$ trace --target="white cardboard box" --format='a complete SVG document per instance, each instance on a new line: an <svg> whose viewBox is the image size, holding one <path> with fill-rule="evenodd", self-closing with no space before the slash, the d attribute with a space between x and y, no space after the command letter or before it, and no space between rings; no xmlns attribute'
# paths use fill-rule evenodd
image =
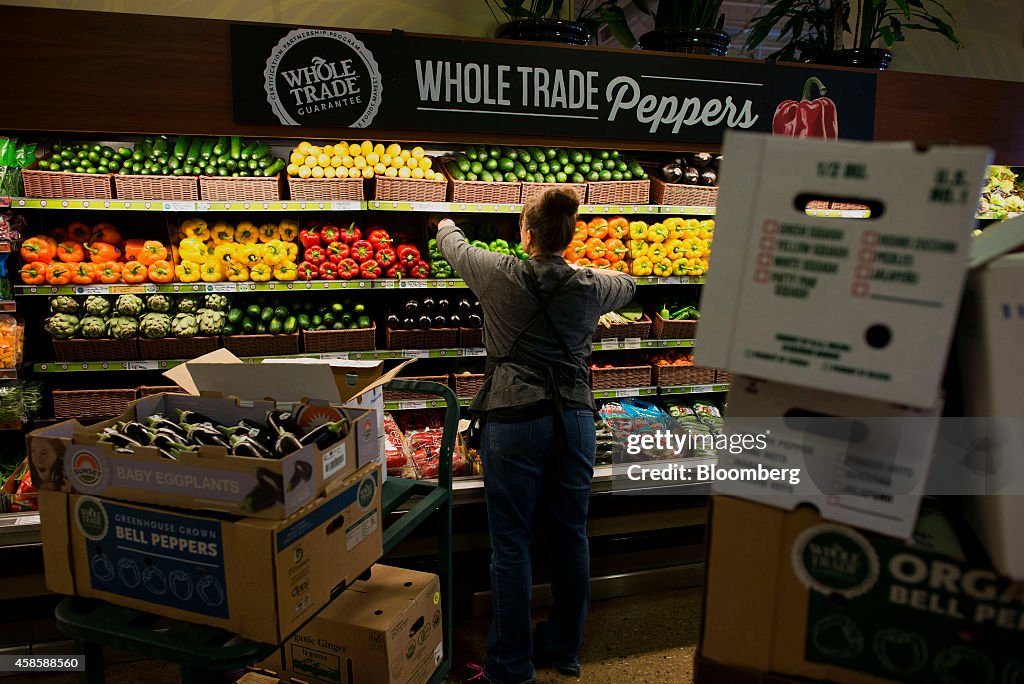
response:
<svg viewBox="0 0 1024 684"><path fill-rule="evenodd" d="M695 362L702 366L723 368L745 375L924 408L936 405L966 271L969 242L982 179L992 153L979 147L935 147L922 153L908 143L863 143L803 140L729 131L725 136L723 175L712 260L702 298ZM840 200L875 206L871 219L810 217L803 209L810 199Z"/></svg>
<svg viewBox="0 0 1024 684"><path fill-rule="evenodd" d="M724 430L731 436L741 434L763 438L765 448L754 447L738 453L720 449L718 469L777 470L780 476L741 480L715 480L714 493L730 495L790 511L806 503L814 506L823 518L909 540L913 533L932 458L939 424L940 405L925 410L733 375ZM780 472L788 468L788 477Z"/></svg>

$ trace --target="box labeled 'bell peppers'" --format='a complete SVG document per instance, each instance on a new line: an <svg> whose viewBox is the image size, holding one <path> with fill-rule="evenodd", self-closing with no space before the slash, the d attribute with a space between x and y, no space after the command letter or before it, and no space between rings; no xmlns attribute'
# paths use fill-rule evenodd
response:
<svg viewBox="0 0 1024 684"><path fill-rule="evenodd" d="M922 408L936 405L967 269L969 245L981 184L992 153L980 147L937 147L921 152L908 143L861 143L797 139L730 131L725 136L722 182L712 257L702 298L695 363L759 378ZM827 200L870 207L870 218L824 218L807 215L807 203Z"/></svg>
<svg viewBox="0 0 1024 684"><path fill-rule="evenodd" d="M375 462L328 486L327 491L287 520L275 520L196 514L174 509L50 491L40 492L40 510L47 587L56 593L102 599L118 605L176 619L221 628L264 643L280 643L311 618L382 556L380 468Z"/></svg>

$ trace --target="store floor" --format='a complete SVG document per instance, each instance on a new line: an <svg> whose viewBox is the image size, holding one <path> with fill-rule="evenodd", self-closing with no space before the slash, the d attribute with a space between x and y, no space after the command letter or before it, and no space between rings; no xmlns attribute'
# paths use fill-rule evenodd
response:
<svg viewBox="0 0 1024 684"><path fill-rule="evenodd" d="M580 681L587 684L620 684L627 681L633 684L685 684L692 681L693 657L698 639L701 608L701 588L672 591L594 602L587 625L586 644L582 655L583 675ZM111 662L107 668L107 684L178 684L177 667L156 661ZM460 671L462 662L483 654L488 618L460 620L456 625L455 642L456 668ZM0 677L0 684L51 682L55 684L75 684L78 680L76 675L39 674L33 677ZM571 681L548 670L537 672L540 684L564 684Z"/></svg>

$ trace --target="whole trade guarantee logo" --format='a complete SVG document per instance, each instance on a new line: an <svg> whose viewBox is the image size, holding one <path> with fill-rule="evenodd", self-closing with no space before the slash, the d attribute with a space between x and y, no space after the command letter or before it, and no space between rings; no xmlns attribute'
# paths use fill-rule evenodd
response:
<svg viewBox="0 0 1024 684"><path fill-rule="evenodd" d="M793 546L791 558L796 575L804 586L825 595L838 594L848 599L862 595L875 585L879 577L879 557L866 538L850 528L832 524L820 524L805 530L797 538Z"/></svg>
<svg viewBox="0 0 1024 684"><path fill-rule="evenodd" d="M77 503L75 509L75 518L79 529L86 538L95 541L99 541L105 538L108 530L108 517L104 506L100 501L91 497L81 497Z"/></svg>
<svg viewBox="0 0 1024 684"><path fill-rule="evenodd" d="M378 66L370 50L351 33L318 29L296 29L286 34L271 51L264 73L265 87L270 107L283 125L314 125L364 128L370 125L377 113L381 101L382 81Z"/></svg>

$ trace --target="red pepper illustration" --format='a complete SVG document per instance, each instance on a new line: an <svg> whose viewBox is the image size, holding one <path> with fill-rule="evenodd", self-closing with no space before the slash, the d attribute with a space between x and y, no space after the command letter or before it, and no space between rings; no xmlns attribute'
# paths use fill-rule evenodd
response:
<svg viewBox="0 0 1024 684"><path fill-rule="evenodd" d="M827 92L825 85L816 77L811 77L806 81L800 102L790 100L780 103L774 115L772 129L774 135L801 138L822 138L830 140L838 140L838 122L836 105L832 100L824 96ZM812 86L818 89L819 98L811 100L811 92Z"/></svg>

